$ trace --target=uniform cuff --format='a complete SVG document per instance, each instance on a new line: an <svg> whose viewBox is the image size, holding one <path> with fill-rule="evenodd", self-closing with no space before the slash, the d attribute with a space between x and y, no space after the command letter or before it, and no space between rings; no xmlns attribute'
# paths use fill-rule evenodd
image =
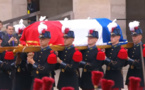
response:
<svg viewBox="0 0 145 90"><path fill-rule="evenodd" d="M81 61L80 63L81 65L85 65L87 63L85 61Z"/></svg>
<svg viewBox="0 0 145 90"><path fill-rule="evenodd" d="M134 60L130 58L127 60L130 62L134 62Z"/></svg>
<svg viewBox="0 0 145 90"><path fill-rule="evenodd" d="M33 69L34 67L36 69L38 66L35 62L33 65Z"/></svg>
<svg viewBox="0 0 145 90"><path fill-rule="evenodd" d="M63 62L59 64L62 64L60 65L66 66L67 64Z"/></svg>
<svg viewBox="0 0 145 90"><path fill-rule="evenodd" d="M4 62L0 60L0 64L2 64Z"/></svg>
<svg viewBox="0 0 145 90"><path fill-rule="evenodd" d="M105 61L107 61L109 63L112 61L108 58L106 58Z"/></svg>

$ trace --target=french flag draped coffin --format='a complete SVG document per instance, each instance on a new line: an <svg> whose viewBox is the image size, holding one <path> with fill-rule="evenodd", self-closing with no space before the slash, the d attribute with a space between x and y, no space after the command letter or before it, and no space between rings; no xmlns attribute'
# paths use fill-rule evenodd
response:
<svg viewBox="0 0 145 90"><path fill-rule="evenodd" d="M73 44L76 46L86 46L87 44L87 36L90 29L94 29L98 31L99 35L99 38L96 44L97 45L105 45L110 43L108 43L110 40L110 33L107 27L108 24L113 21L106 18L96 18L92 19L83 19L69 20L51 21L42 21L36 22L30 25L24 29L22 36L20 39L21 46L22 45L39 45L39 38L38 27L42 22L47 26L47 30L50 31L51 35L51 39L50 40L49 45L64 45L63 33L65 28L69 28L70 30L74 31L75 35L75 39ZM127 43L126 40L123 39L123 35L121 35L120 42L121 44L125 44ZM120 28L119 24L117 27ZM122 31L121 32L122 34Z"/></svg>

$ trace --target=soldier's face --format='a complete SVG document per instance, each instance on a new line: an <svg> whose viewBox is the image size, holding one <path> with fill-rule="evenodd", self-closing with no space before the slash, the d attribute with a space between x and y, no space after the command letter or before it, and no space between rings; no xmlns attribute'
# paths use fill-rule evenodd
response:
<svg viewBox="0 0 145 90"><path fill-rule="evenodd" d="M49 38L40 38L40 46L44 47L48 46L48 44L50 40Z"/></svg>
<svg viewBox="0 0 145 90"><path fill-rule="evenodd" d="M6 30L8 34L12 35L14 31L14 28L12 26L8 26L7 30Z"/></svg>
<svg viewBox="0 0 145 90"><path fill-rule="evenodd" d="M92 45L96 44L96 43L98 39L93 37L88 37L88 45Z"/></svg>
<svg viewBox="0 0 145 90"><path fill-rule="evenodd" d="M64 44L65 46L69 46L72 45L72 44L74 40L74 38L64 38Z"/></svg>
<svg viewBox="0 0 145 90"><path fill-rule="evenodd" d="M143 35L135 35L137 36L132 36L133 43L137 44L141 42L142 36Z"/></svg>
<svg viewBox="0 0 145 90"><path fill-rule="evenodd" d="M0 30L1 30L3 26L1 22L0 25Z"/></svg>
<svg viewBox="0 0 145 90"><path fill-rule="evenodd" d="M111 36L111 43L113 44L117 44L119 42L120 36Z"/></svg>

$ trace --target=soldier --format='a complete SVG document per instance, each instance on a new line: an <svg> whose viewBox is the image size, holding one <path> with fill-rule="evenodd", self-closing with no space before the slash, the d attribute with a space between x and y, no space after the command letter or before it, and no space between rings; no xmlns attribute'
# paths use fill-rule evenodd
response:
<svg viewBox="0 0 145 90"><path fill-rule="evenodd" d="M106 55L106 59L105 62L107 66L105 76L104 74L104 78L113 80L115 83L114 87L113 85L113 90L122 90L120 89L124 87L123 81L122 68L125 65L127 57L127 51L121 47L120 43L119 42L121 34L121 30L117 27L117 23L113 22L111 24L110 22L108 26L110 33L111 36L110 41L111 39L110 43L112 47L108 49L105 50Z"/></svg>
<svg viewBox="0 0 145 90"><path fill-rule="evenodd" d="M58 82L58 84L57 88L60 90L64 87L68 87L68 86L72 87L76 90L79 90L79 85L78 81L79 77L79 73L77 69L78 69L79 63L82 59L82 56L81 51L80 53L77 49L76 51L75 48L72 44L74 40L74 38L75 36L73 31L69 30L69 28L66 28L64 34L64 41L65 49L62 51L58 53L58 57L57 60L60 65L60 68L61 70ZM78 57L76 59L76 55L77 53Z"/></svg>
<svg viewBox="0 0 145 90"><path fill-rule="evenodd" d="M12 81L14 76L15 62L14 55L12 51L6 51L2 53L0 53L0 90L12 90ZM0 35L0 46L2 42L2 35Z"/></svg>
<svg viewBox="0 0 145 90"><path fill-rule="evenodd" d="M82 89L83 90L94 90L94 86L93 86L91 77L92 75L91 76L91 71L99 71L103 72L102 66L103 64L103 60L99 60L99 58L97 56L99 51L97 47L96 48L96 43L98 39L98 31L92 30L90 30L88 36L88 47L87 49L82 51L83 56L83 60L84 61L80 62L80 67L81 67L83 68L81 80L80 78L80 86ZM103 57L103 56L100 55L99 57ZM105 54L104 56L104 60L105 60Z"/></svg>
<svg viewBox="0 0 145 90"><path fill-rule="evenodd" d="M39 34L40 41L41 51L40 51L33 53L31 52L27 54L27 62L32 65L33 69L32 67L32 74L34 78L38 78L40 79L45 76L52 77L54 77L54 72L53 72L55 65L57 62L57 58L53 51L51 49L48 45L49 42L51 37L50 34L50 33L48 30L47 32L45 28L44 30L42 25L42 29L41 27L39 31L40 35ZM30 68L29 70L31 70Z"/></svg>
<svg viewBox="0 0 145 90"><path fill-rule="evenodd" d="M17 66L15 71L15 75L13 83L14 83L13 86L13 90L30 90L31 88L32 80L32 76L30 71L28 67L32 67L30 66L31 65L27 66L27 54L25 53L18 53L16 59L16 66Z"/></svg>
<svg viewBox="0 0 145 90"><path fill-rule="evenodd" d="M140 27L139 29L139 22L137 21L133 21L135 22L130 22L129 25L132 37L132 42L133 40L134 45L133 47L128 49L128 57L129 55L128 62L129 66L130 64L128 71L126 79L126 85L129 85L129 77L132 76L138 77L141 78L140 87L140 89L138 90L143 90L144 84L143 71L142 66L141 55L141 51L140 46L143 46L142 41L141 43L142 37L142 31Z"/></svg>

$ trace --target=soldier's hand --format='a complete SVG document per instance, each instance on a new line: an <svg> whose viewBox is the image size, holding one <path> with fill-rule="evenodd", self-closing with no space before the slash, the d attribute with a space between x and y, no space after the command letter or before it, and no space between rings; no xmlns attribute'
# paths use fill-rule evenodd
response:
<svg viewBox="0 0 145 90"><path fill-rule="evenodd" d="M20 56L21 54L22 53L17 53L16 61L16 65L20 64L22 60Z"/></svg>
<svg viewBox="0 0 145 90"><path fill-rule="evenodd" d="M57 61L58 63L62 63L62 60L58 57L57 56Z"/></svg>
<svg viewBox="0 0 145 90"><path fill-rule="evenodd" d="M27 57L31 58L32 60L34 56L34 53L33 52L29 52L27 55Z"/></svg>
<svg viewBox="0 0 145 90"><path fill-rule="evenodd" d="M105 52L105 49L101 49L101 51Z"/></svg>
<svg viewBox="0 0 145 90"><path fill-rule="evenodd" d="M55 53L58 57L58 51L55 51Z"/></svg>
<svg viewBox="0 0 145 90"><path fill-rule="evenodd" d="M27 57L27 62L31 64L34 64L36 62L31 58Z"/></svg>

